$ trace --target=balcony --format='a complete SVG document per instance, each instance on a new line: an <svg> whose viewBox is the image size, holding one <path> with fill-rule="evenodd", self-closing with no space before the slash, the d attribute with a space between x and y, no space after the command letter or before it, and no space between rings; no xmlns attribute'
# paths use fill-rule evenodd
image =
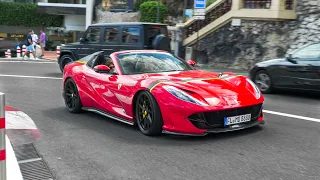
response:
<svg viewBox="0 0 320 180"><path fill-rule="evenodd" d="M183 45L186 46L192 45L197 39L201 39L210 33L213 32L222 26L230 22L234 18L253 20L281 20L296 19L295 6L296 0L218 0L212 4L205 9L205 20L196 20L193 18L188 21L182 25L185 31L184 36L184 40Z"/></svg>

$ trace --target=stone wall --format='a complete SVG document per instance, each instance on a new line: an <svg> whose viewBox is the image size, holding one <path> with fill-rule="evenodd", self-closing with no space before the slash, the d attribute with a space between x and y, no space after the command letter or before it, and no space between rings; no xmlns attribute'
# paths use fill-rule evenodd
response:
<svg viewBox="0 0 320 180"><path fill-rule="evenodd" d="M104 11L101 6L102 5L99 5L95 7L95 20L93 23L102 23L121 22L139 22L140 18L140 13L138 12L116 12Z"/></svg>
<svg viewBox="0 0 320 180"><path fill-rule="evenodd" d="M207 66L212 66L224 68L231 68L247 70L257 62L277 58L284 57L286 53L296 49L310 42L320 41L320 0L298 0L297 9L298 18L296 20L272 21L242 20L241 27L232 27L230 23L222 27L217 31L213 32L203 39L200 40L198 45L194 43L193 48L200 51L200 57L197 59L199 64L204 64Z"/></svg>

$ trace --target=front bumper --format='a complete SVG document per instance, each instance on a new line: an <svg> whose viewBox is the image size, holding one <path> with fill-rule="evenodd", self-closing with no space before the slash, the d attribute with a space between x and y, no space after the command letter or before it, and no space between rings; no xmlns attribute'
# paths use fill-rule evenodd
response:
<svg viewBox="0 0 320 180"><path fill-rule="evenodd" d="M263 120L261 121L257 121L245 123L239 124L234 125L229 127L223 128L215 128L206 130L204 133L198 134L182 133L178 132L174 132L163 130L162 133L167 134L176 135L193 136L204 136L208 134L216 133L220 133L234 131L245 129L260 125L261 124L265 124L265 121Z"/></svg>

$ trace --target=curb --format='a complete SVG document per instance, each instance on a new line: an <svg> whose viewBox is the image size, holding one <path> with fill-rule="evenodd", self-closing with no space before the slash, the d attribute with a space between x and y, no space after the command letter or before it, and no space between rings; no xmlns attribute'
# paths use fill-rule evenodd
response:
<svg viewBox="0 0 320 180"><path fill-rule="evenodd" d="M23 180L22 174L18 163L17 158L15 154L12 146L10 141L8 137L6 135L6 150L7 162L6 160L7 166L7 170L6 168L7 174L7 180Z"/></svg>
<svg viewBox="0 0 320 180"><path fill-rule="evenodd" d="M24 132L28 132L30 128L32 132L36 134L37 137L40 137L37 129L32 119L24 113L14 108L9 106L5 106L6 137L7 162L7 180L23 180L23 178L21 170L19 165L18 160L13 148L14 144L11 140L14 139L18 139L25 136L22 135L18 137L15 132L22 130ZM18 144L17 141L16 144ZM23 124L26 123L25 125ZM8 138L11 137L10 139Z"/></svg>
<svg viewBox="0 0 320 180"><path fill-rule="evenodd" d="M7 136L11 139L7 141L10 145L8 150L10 151L10 155L7 168L8 177L11 177L6 180L29 180L42 179L53 180L53 177L46 163L38 152L34 145L34 143L40 138L40 134L35 123L28 115L21 111L9 106L5 106L6 132Z"/></svg>
<svg viewBox="0 0 320 180"><path fill-rule="evenodd" d="M40 134L35 123L34 122L28 115L21 111L9 106L5 106L5 110L6 128L6 133L10 140L13 146L36 142L40 137Z"/></svg>
<svg viewBox="0 0 320 180"><path fill-rule="evenodd" d="M53 62L57 60L43 58L43 59L32 60L30 59L25 60L21 58L0 58L0 60L16 61L18 62L31 61L35 62L39 61L52 62Z"/></svg>

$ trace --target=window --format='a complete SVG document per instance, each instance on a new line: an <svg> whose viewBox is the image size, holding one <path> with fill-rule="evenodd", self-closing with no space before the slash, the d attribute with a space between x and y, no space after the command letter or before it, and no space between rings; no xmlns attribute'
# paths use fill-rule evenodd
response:
<svg viewBox="0 0 320 180"><path fill-rule="evenodd" d="M124 74L128 75L129 74L155 73L167 72L180 71L184 71L193 70L193 67L192 67L182 60L168 53L124 53L126 54L121 54L117 56L118 61Z"/></svg>
<svg viewBox="0 0 320 180"><path fill-rule="evenodd" d="M99 43L100 39L100 28L91 28L93 29L89 29L87 34L86 35L86 39L88 43Z"/></svg>
<svg viewBox="0 0 320 180"><path fill-rule="evenodd" d="M320 58L320 44L314 44L310 45L301 49L294 53L293 57L295 58L304 59L316 59Z"/></svg>
<svg viewBox="0 0 320 180"><path fill-rule="evenodd" d="M138 43L140 39L140 28L136 27L132 27L134 28L123 28L122 33L122 43Z"/></svg>
<svg viewBox="0 0 320 180"><path fill-rule="evenodd" d="M107 28L105 29L104 38L104 42L111 43L119 42L119 37L118 39L119 32L119 28L115 27L113 28Z"/></svg>

